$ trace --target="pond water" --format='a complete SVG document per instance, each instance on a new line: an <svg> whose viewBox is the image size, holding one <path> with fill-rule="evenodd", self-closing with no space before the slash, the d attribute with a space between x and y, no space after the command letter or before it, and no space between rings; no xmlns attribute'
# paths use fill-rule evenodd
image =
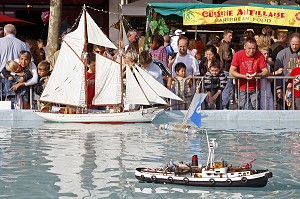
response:
<svg viewBox="0 0 300 199"><path fill-rule="evenodd" d="M219 146L216 150L216 159L223 159L231 163L238 164L248 162L254 158L258 159L252 164L254 168L262 169L267 168L273 172L273 178L269 179L267 186L262 188L209 188L162 184L142 183L135 179L134 172L136 167L156 167L163 166L172 159L190 163L192 155L197 154L201 163L205 163L208 152L205 133L187 133L173 132L168 133L157 131L159 124L170 120L170 117L162 116L151 124L106 125L92 124L72 124L50 123L40 121L34 122L0 122L0 197L17 199L22 198L30 199L53 198L146 198L154 199L169 198L288 198L300 198L300 183L299 172L300 152L299 129L294 122L284 122L280 123L255 121L244 122L204 121L202 127L208 129L209 138L216 138ZM173 118L173 122L180 121Z"/></svg>

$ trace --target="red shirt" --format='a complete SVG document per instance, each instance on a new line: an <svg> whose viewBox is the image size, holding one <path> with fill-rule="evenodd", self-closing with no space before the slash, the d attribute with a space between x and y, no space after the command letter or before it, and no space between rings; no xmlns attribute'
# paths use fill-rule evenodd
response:
<svg viewBox="0 0 300 199"><path fill-rule="evenodd" d="M296 83L298 82L294 82L294 88L293 90L292 88L292 92L294 92L294 97L296 98L300 98L300 82ZM291 71L290 76L296 76L300 75L300 67L297 67L295 68ZM288 82L288 83L293 83L292 80L293 82L293 79L289 79Z"/></svg>
<svg viewBox="0 0 300 199"><path fill-rule="evenodd" d="M237 72L238 72L245 75L246 73L251 74L255 73L260 73L262 69L267 67L266 62L262 54L258 51L256 51L252 57L250 57L246 56L245 50L241 50L234 54L233 59L231 65L237 67ZM252 80L248 80L248 91L252 91L256 89L256 80L254 79ZM247 90L247 80L242 78L239 82L240 90L244 90L243 91ZM260 87L260 82L261 81L257 80L257 89L261 88ZM238 82L236 84L238 87Z"/></svg>
<svg viewBox="0 0 300 199"><path fill-rule="evenodd" d="M94 73L86 72L87 84L87 100L88 108L92 108L95 106L92 106L92 101L94 97L95 93L95 75Z"/></svg>

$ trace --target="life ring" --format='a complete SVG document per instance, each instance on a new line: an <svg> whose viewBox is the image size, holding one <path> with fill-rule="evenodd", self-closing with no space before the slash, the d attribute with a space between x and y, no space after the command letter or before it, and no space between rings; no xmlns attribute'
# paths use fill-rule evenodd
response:
<svg viewBox="0 0 300 199"><path fill-rule="evenodd" d="M208 180L210 181L209 182L212 184L216 183L214 182L216 181L212 178Z"/></svg>
<svg viewBox="0 0 300 199"><path fill-rule="evenodd" d="M248 179L246 177L242 177L241 180L241 181L243 184L247 183Z"/></svg>
<svg viewBox="0 0 300 199"><path fill-rule="evenodd" d="M226 180L227 185L228 184L232 184L232 180L229 178L227 179Z"/></svg>
<svg viewBox="0 0 300 199"><path fill-rule="evenodd" d="M173 178L170 176L169 178L168 176L168 181L171 182L173 182Z"/></svg>
<svg viewBox="0 0 300 199"><path fill-rule="evenodd" d="M145 179L144 175L142 175L140 176L143 181Z"/></svg>
<svg viewBox="0 0 300 199"><path fill-rule="evenodd" d="M183 180L186 184L189 183L189 179L186 177L184 178L183 179Z"/></svg>
<svg viewBox="0 0 300 199"><path fill-rule="evenodd" d="M156 181L157 177L153 175L154 176L151 176L152 181Z"/></svg>

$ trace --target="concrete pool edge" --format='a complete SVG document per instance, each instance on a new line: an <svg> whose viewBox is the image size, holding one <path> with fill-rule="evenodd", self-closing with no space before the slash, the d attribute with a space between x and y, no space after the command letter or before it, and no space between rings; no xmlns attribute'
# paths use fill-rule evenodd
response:
<svg viewBox="0 0 300 199"><path fill-rule="evenodd" d="M300 111L298 110L266 110L267 111L261 110L258 111L254 110L202 110L203 121L212 121L216 120L223 121L243 121L256 120L279 121L300 121ZM33 110L0 110L0 121L45 121L41 118L36 114L35 114ZM178 110L176 111L167 111L161 115L163 116L166 115L168 117L176 119L183 118L186 111L184 110Z"/></svg>

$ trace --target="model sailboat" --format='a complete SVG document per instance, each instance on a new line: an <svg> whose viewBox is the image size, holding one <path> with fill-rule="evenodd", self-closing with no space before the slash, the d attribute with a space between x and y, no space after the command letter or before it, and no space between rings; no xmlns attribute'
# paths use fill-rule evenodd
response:
<svg viewBox="0 0 300 199"><path fill-rule="evenodd" d="M88 13L85 6L84 6L82 15L79 22L77 29L71 32L64 37L58 58L52 73L45 89L41 96L40 101L45 104L49 104L48 108L35 113L49 121L62 122L101 123L119 123L150 122L164 109L155 107L144 109L124 111L123 109L124 103L129 104L147 105L164 104L168 104L163 98L169 98L178 100L182 100L158 82L149 74L141 68L137 67L132 68L126 67L126 91L124 94L123 87L122 68L120 64L98 54L96 56L95 89L95 95L93 101L93 105L106 106L108 110L89 110L87 106L86 71L85 59L87 42L115 49L117 48L105 35L100 29Z"/></svg>
<svg viewBox="0 0 300 199"><path fill-rule="evenodd" d="M162 124L159 126L159 130L170 131L174 131L185 132L185 133L198 131L201 126L201 105L202 103L205 99L207 95L206 93L195 93L193 99L183 120L182 123L170 123ZM188 120L190 120L197 126L196 128L187 124Z"/></svg>

